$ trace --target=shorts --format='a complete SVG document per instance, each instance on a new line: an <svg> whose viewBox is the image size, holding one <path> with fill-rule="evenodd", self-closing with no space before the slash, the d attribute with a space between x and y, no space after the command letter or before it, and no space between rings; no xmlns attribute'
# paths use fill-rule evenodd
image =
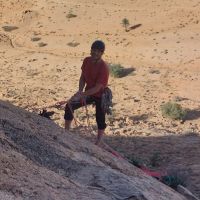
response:
<svg viewBox="0 0 200 200"><path fill-rule="evenodd" d="M101 105L101 97L88 96L87 98L86 96L86 105L88 105L95 104L96 110L96 119L97 125L99 130L104 130L106 127L107 126L105 122L105 115L106 113L102 110ZM66 120L73 120L74 116L73 118L74 109L75 110L85 105L80 102L71 102L70 107L71 105L71 109L70 109L68 104L66 104L64 118ZM72 113L71 111L72 108Z"/></svg>

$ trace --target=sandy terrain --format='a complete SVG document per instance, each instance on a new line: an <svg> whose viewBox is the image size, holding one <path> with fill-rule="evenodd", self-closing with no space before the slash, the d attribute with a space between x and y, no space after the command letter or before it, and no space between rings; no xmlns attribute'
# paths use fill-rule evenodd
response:
<svg viewBox="0 0 200 200"><path fill-rule="evenodd" d="M118 79L111 77L109 83L114 95L114 113L108 120L107 135L104 139L114 148L127 156L138 157L145 162L149 162L154 154L158 152L160 157L158 169L165 169L173 168L187 172L189 177L188 186L194 193L200 196L200 162L199 158L200 144L199 134L200 128L200 68L200 44L199 40L200 30L199 20L200 12L200 2L196 0L147 1L129 0L125 1L115 0L108 1L104 0L71 0L47 1L37 0L33 1L23 0L10 0L6 1L0 0L0 98L31 111L37 112L42 108L68 98L77 90L81 64L84 57L89 55L91 43L96 39L102 39L106 44L106 50L104 58L108 63L120 64L127 68L134 67L134 71L131 75ZM171 100L175 100L190 112L185 123L168 119L162 117L160 105ZM63 110L52 109L55 113L53 119L58 125L63 126ZM123 18L128 18L131 27L137 26L126 33L121 23ZM86 121L84 109L76 112L77 117L84 122ZM93 108L90 108L90 123L95 126ZM79 132L90 140L90 135L80 128ZM69 14L75 14L75 17L69 18Z"/></svg>

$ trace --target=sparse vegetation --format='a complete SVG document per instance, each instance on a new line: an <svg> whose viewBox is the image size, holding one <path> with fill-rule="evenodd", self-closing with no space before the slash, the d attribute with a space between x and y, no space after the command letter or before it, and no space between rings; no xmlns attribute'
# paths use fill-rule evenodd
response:
<svg viewBox="0 0 200 200"><path fill-rule="evenodd" d="M129 162L135 166L138 167L142 166L144 164L142 160L136 157L128 157Z"/></svg>
<svg viewBox="0 0 200 200"><path fill-rule="evenodd" d="M154 74L160 74L160 71L156 69L151 69L150 68L149 73Z"/></svg>
<svg viewBox="0 0 200 200"><path fill-rule="evenodd" d="M47 43L42 42L38 43L38 45L39 47L43 47L47 45Z"/></svg>
<svg viewBox="0 0 200 200"><path fill-rule="evenodd" d="M69 11L69 12L66 17L70 19L70 18L74 18L78 16L77 15L72 13L72 11Z"/></svg>
<svg viewBox="0 0 200 200"><path fill-rule="evenodd" d="M111 76L115 77L116 78L121 78L126 76L133 72L135 69L131 67L132 68L125 68L120 64L109 64L109 69Z"/></svg>
<svg viewBox="0 0 200 200"><path fill-rule="evenodd" d="M159 152L155 152L152 156L151 158L150 156L150 164L149 162L150 166L154 167L158 167L159 166L162 159L162 158Z"/></svg>
<svg viewBox="0 0 200 200"><path fill-rule="evenodd" d="M109 68L111 75L112 76L116 78L119 78L123 76L123 71L124 67L120 64L111 64L110 63Z"/></svg>
<svg viewBox="0 0 200 200"><path fill-rule="evenodd" d="M125 29L126 33L128 30L128 28L130 24L128 19L126 18L125 17L122 21L122 24Z"/></svg>
<svg viewBox="0 0 200 200"><path fill-rule="evenodd" d="M41 38L39 37L35 37L31 38L31 42L32 40L33 42L41 40Z"/></svg>
<svg viewBox="0 0 200 200"><path fill-rule="evenodd" d="M178 171L172 171L174 172L170 172L167 176L162 177L161 183L162 182L172 188L176 190L178 186L179 185L186 186L186 175L182 173L181 173Z"/></svg>
<svg viewBox="0 0 200 200"><path fill-rule="evenodd" d="M75 47L81 44L77 42L70 42L66 44L71 47Z"/></svg>
<svg viewBox="0 0 200 200"><path fill-rule="evenodd" d="M186 110L185 110L181 107L182 106L174 102L168 102L162 105L161 106L162 115L165 117L172 118L170 119L177 120L183 120L186 116L187 113Z"/></svg>
<svg viewBox="0 0 200 200"><path fill-rule="evenodd" d="M10 32L19 28L15 26L4 26L2 27L4 31L9 32Z"/></svg>

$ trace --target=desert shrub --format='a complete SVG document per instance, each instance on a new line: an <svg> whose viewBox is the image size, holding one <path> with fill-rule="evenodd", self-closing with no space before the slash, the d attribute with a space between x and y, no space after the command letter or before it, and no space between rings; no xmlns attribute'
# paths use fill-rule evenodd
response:
<svg viewBox="0 0 200 200"><path fill-rule="evenodd" d="M144 163L140 158L136 157L133 156L133 157L130 156L127 158L129 162L130 163L135 166L138 167L142 166Z"/></svg>
<svg viewBox="0 0 200 200"><path fill-rule="evenodd" d="M125 31L128 31L129 21L127 18L125 18L122 20L122 24L125 29Z"/></svg>
<svg viewBox="0 0 200 200"><path fill-rule="evenodd" d="M151 69L150 68L149 73L154 74L160 74L160 71L155 69Z"/></svg>
<svg viewBox="0 0 200 200"><path fill-rule="evenodd" d="M31 42L32 40L33 42L41 40L41 38L39 37L35 37L31 38Z"/></svg>
<svg viewBox="0 0 200 200"><path fill-rule="evenodd" d="M79 45L81 43L75 42L70 42L66 44L71 47L75 47Z"/></svg>
<svg viewBox="0 0 200 200"><path fill-rule="evenodd" d="M38 43L38 45L39 47L43 47L47 45L47 43L42 42Z"/></svg>
<svg viewBox="0 0 200 200"><path fill-rule="evenodd" d="M136 70L132 67L128 68L124 68L121 64L109 64L109 69L111 76L112 76L116 78L121 78L126 76L130 74L134 71Z"/></svg>
<svg viewBox="0 0 200 200"><path fill-rule="evenodd" d="M179 170L172 170L174 171L168 172L168 174L169 175L162 177L161 182L162 182L172 188L176 190L178 186L179 185L186 186L187 178L188 175L187 174L182 172Z"/></svg>
<svg viewBox="0 0 200 200"><path fill-rule="evenodd" d="M159 152L155 152L150 158L149 163L149 165L153 167L157 167L160 166L160 162L162 161L162 158Z"/></svg>
<svg viewBox="0 0 200 200"><path fill-rule="evenodd" d="M19 28L15 26L4 26L2 27L4 31L9 32L10 32Z"/></svg>
<svg viewBox="0 0 200 200"><path fill-rule="evenodd" d="M166 117L176 120L183 120L185 117L187 112L181 107L182 106L178 104L173 102L168 102L162 105L161 106L162 115L165 117Z"/></svg>
<svg viewBox="0 0 200 200"><path fill-rule="evenodd" d="M112 76L116 78L120 78L123 77L124 67L120 64L111 64L110 63L109 68L111 75Z"/></svg>
<svg viewBox="0 0 200 200"><path fill-rule="evenodd" d="M70 11L67 15L66 17L69 18L73 18L77 17L77 15L72 13L72 11Z"/></svg>

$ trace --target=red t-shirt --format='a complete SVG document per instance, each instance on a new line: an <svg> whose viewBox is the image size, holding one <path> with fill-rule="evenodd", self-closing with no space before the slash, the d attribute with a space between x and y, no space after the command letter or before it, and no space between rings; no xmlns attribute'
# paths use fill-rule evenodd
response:
<svg viewBox="0 0 200 200"><path fill-rule="evenodd" d="M95 94L91 95L97 97L101 97L102 94L105 87L107 86L108 82L109 74L109 70L107 64L102 60L101 59L98 63L94 63L91 57L86 57L83 62L82 67L81 67L84 78L86 83L86 87L85 90L91 89L92 88L98 83L102 84L103 86L104 87L100 89L100 91Z"/></svg>

